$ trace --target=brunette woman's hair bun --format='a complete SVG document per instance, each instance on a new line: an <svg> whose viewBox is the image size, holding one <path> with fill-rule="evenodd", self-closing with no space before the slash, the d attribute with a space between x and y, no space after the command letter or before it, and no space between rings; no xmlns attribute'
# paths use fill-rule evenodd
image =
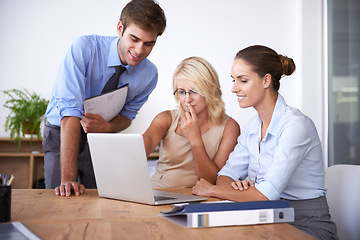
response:
<svg viewBox="0 0 360 240"><path fill-rule="evenodd" d="M283 55L279 54L280 59L282 67L283 74L288 76L289 75L290 75L295 71L296 67L294 62L293 59Z"/></svg>
<svg viewBox="0 0 360 240"><path fill-rule="evenodd" d="M235 58L239 58L244 59L247 63L251 65L253 71L263 78L267 73L271 74L272 78L272 85L274 90L278 91L280 87L280 79L285 75L291 75L295 70L295 64L292 58L287 57L279 54L272 49L268 47L259 45L255 45L246 48L238 52Z"/></svg>

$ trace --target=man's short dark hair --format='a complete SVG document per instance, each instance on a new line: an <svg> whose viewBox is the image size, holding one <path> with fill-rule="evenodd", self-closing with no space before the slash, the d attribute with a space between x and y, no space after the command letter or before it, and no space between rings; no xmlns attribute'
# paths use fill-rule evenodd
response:
<svg viewBox="0 0 360 240"><path fill-rule="evenodd" d="M123 27L124 32L126 28L130 23L134 23L144 30L148 30L152 31L153 30L157 32L157 36L161 36L164 31L166 26L166 18L163 10L158 3L152 0L132 0L124 7L121 13L120 20L123 24L124 28Z"/></svg>

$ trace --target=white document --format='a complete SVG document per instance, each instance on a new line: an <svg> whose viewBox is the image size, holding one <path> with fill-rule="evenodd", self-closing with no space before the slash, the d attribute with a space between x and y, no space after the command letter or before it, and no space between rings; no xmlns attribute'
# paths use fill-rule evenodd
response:
<svg viewBox="0 0 360 240"><path fill-rule="evenodd" d="M113 91L93 97L84 100L84 109L86 113L97 114L101 116L104 120L108 122L118 115L123 107L127 96L128 88L128 84L126 84Z"/></svg>

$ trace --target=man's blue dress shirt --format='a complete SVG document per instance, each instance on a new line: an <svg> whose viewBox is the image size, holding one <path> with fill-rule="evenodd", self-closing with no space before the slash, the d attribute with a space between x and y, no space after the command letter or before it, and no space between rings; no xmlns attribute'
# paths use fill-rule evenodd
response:
<svg viewBox="0 0 360 240"><path fill-rule="evenodd" d="M46 117L49 123L55 125L60 126L61 119L66 116L73 116L81 118L84 113L83 103L84 99L101 94L103 88L110 77L114 74L115 70L114 66L122 65L119 56L117 49L118 37L102 36L93 35L89 36L82 36L76 39L66 54L60 66L46 113ZM134 119L142 105L147 101L149 95L156 86L158 77L157 67L146 58L142 62L135 66L126 65L126 70L121 74L118 87L128 83L129 85L127 96L124 106L119 114L127 117L132 120Z"/></svg>

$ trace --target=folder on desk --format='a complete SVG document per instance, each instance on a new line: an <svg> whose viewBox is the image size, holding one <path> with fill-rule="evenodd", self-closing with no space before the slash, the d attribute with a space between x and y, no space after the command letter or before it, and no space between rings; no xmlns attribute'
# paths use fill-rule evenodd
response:
<svg viewBox="0 0 360 240"><path fill-rule="evenodd" d="M263 201L243 202L207 203L187 204L189 205L176 206L170 211L164 213L160 216L174 223L186 228L216 227L225 226L247 225L286 222L294 222L294 209L290 207L288 201L278 200L280 201Z"/></svg>

